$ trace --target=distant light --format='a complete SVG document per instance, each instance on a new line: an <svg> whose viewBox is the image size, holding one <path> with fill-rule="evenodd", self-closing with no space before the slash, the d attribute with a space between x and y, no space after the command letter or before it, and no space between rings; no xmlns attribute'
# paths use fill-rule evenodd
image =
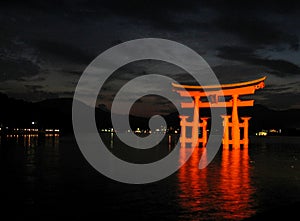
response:
<svg viewBox="0 0 300 221"><path fill-rule="evenodd" d="M258 136L267 136L268 133L265 131L259 131L258 134Z"/></svg>
<svg viewBox="0 0 300 221"><path fill-rule="evenodd" d="M34 123L36 122L32 121L32 125L36 124Z"/></svg>

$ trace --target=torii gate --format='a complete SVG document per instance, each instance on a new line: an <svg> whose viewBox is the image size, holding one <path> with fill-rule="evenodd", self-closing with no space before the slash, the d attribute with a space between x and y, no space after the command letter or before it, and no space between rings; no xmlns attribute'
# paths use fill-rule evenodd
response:
<svg viewBox="0 0 300 221"><path fill-rule="evenodd" d="M181 136L180 141L182 145L195 142L198 138L197 144L201 143L204 148L207 143L207 123L208 117L199 117L199 108L231 107L232 111L231 115L227 115L221 116L223 119L224 132L222 142L224 148L229 148L229 145L232 145L232 148L237 148L243 145L243 147L248 147L249 140L248 135L248 122L251 117L241 117L242 122L240 122L238 112L238 107L253 106L254 104L254 100L239 100L239 95L247 95L254 94L255 90L263 88L265 86L264 82L267 77L262 77L262 78L251 81L239 83L218 85L199 86L187 85L183 85L171 83L175 90L177 92L183 97L193 97L194 101L190 103L181 102L181 108L194 108L193 119L191 122L186 121L190 116L179 116L181 119L180 123L181 129ZM186 137L186 127L192 127L192 137ZM230 97L231 99L227 101L226 100L220 101L219 97ZM199 128L202 128L202 137L199 138ZM243 136L241 139L240 128L243 128ZM202 97L208 98L208 101L201 101Z"/></svg>

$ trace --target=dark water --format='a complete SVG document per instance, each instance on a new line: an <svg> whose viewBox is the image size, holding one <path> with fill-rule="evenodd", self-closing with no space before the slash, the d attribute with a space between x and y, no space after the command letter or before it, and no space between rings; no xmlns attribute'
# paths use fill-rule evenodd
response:
<svg viewBox="0 0 300 221"><path fill-rule="evenodd" d="M73 137L54 137L21 136L17 137L2 137L0 146L1 184L1 215L7 215L12 219L24 220L24 218L44 220L63 219L84 219L105 220L121 218L127 220L260 220L273 219L270 217L286 218L292 215L299 216L298 211L300 204L300 138L294 137L252 138L248 149L240 150L220 150L211 164L203 170L198 170L198 163L204 148L197 148L188 162L177 172L161 181L149 184L141 185L122 184L105 177L93 169L82 156ZM155 159L166 155L171 149L177 137L168 137L153 153L141 154L141 159ZM114 138L113 142L107 137L108 145L126 159L126 151L119 149L121 144ZM133 158L140 154L130 153Z"/></svg>

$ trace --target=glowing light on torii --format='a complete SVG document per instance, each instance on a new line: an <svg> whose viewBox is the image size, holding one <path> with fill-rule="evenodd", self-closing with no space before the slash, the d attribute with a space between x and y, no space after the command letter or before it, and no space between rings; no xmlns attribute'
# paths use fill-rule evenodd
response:
<svg viewBox="0 0 300 221"><path fill-rule="evenodd" d="M238 107L254 106L254 100L240 100L238 96L245 95L249 95L254 94L257 89L265 88L264 82L267 77L263 77L252 81L230 84L216 85L200 86L173 84L172 85L176 91L183 97L191 97L195 100L189 103L181 102L181 108L193 108L193 120L190 122L186 121L190 116L179 116L181 119L180 123L181 127L181 136L180 141L182 145L195 142L199 144L200 143L205 147L207 143L207 125L208 117L200 117L199 112L199 108L230 107L232 111L231 115L227 115L221 116L223 119L224 134L222 140L223 148L229 148L229 145L232 145L232 148L237 148L243 145L243 147L248 147L249 140L248 135L248 128L250 117L241 117L242 122L240 122L238 111ZM192 127L192 137L186 137L186 127ZM199 138L199 128L202 128L202 137ZM219 100L223 97L230 97L230 100ZM241 139L240 128L243 128L243 135ZM207 101L203 101L202 97L207 98Z"/></svg>

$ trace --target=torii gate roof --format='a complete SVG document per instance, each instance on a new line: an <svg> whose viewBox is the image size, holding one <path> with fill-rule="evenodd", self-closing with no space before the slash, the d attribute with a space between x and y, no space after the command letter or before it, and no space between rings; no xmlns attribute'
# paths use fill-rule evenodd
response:
<svg viewBox="0 0 300 221"><path fill-rule="evenodd" d="M199 85L184 85L172 83L172 85L173 87L178 89L183 88L187 90L218 90L222 89L222 90L238 88L251 86L255 85L259 85L260 86L255 89L263 88L264 86L264 81L266 78L266 76L263 77L255 80L244 82L228 84L212 85L197 86Z"/></svg>
<svg viewBox="0 0 300 221"><path fill-rule="evenodd" d="M213 85L200 86L188 85L181 85L173 83L171 84L179 94L183 97L208 97L208 101L199 101L199 107L232 107L232 100L226 101L219 98L227 96L231 96L235 95L237 96L254 94L257 89L264 88L265 84L264 83L266 76L263 77L255 80L245 82L229 84ZM255 100L238 100L238 106L253 106ZM195 104L194 105L194 101L190 103L183 102L180 103L182 108L193 108Z"/></svg>

